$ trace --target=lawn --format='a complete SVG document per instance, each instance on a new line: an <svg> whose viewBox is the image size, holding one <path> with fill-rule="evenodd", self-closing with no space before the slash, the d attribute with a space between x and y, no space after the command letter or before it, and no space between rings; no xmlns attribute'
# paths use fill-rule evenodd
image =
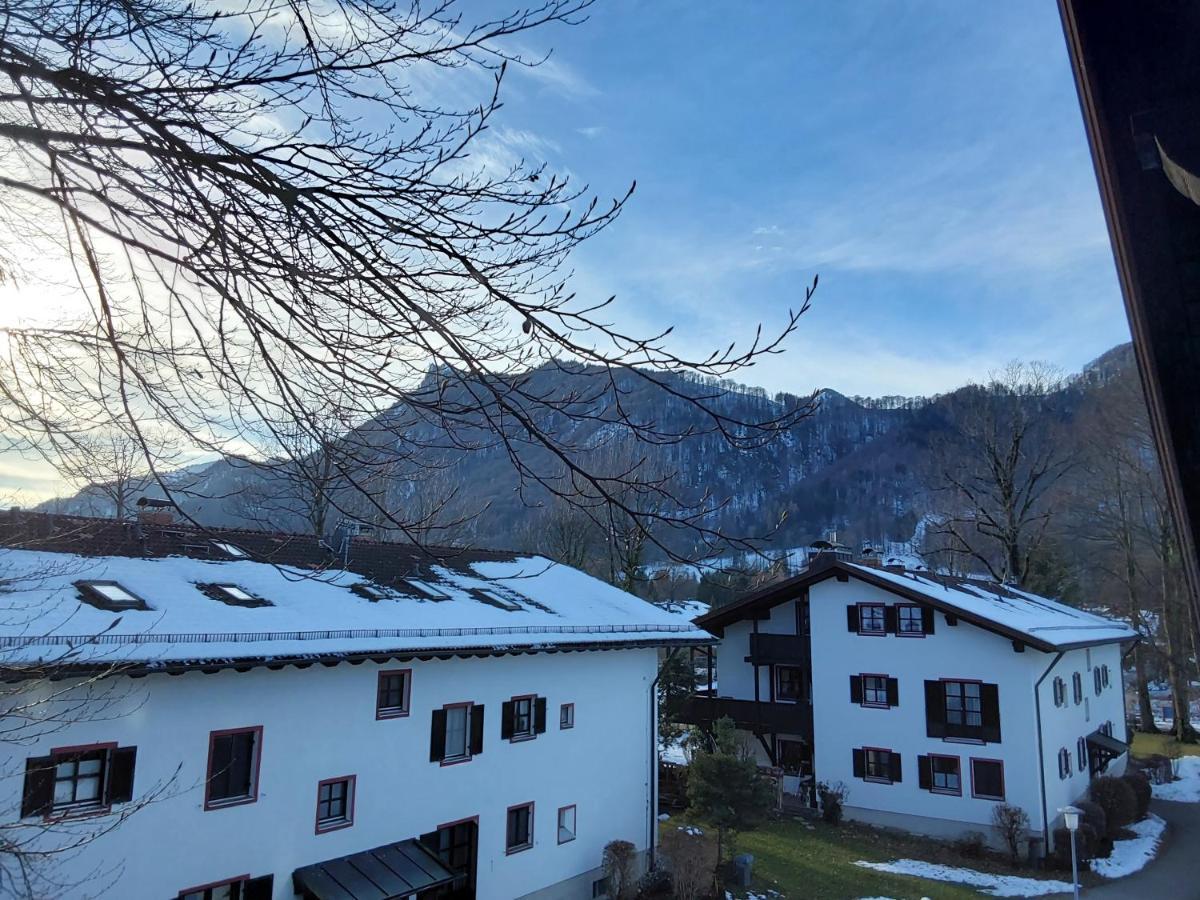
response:
<svg viewBox="0 0 1200 900"><path fill-rule="evenodd" d="M736 852L754 855L754 891L761 896L767 890L776 890L791 900L808 897L814 900L843 900L866 897L888 897L897 900L979 898L981 894L966 886L874 871L854 865L857 860L890 861L900 858L914 858L984 871L1020 874L1025 877L1037 877L1039 873L1023 870L1015 871L990 860L967 860L942 843L846 823L837 827L785 818L737 836ZM680 819L672 819L664 828L680 824ZM1056 873L1044 873L1049 877L1062 877Z"/></svg>
<svg viewBox="0 0 1200 900"><path fill-rule="evenodd" d="M1132 755L1144 757L1155 754L1166 755L1166 746L1175 742L1171 735L1136 732L1133 737L1132 748ZM1183 755L1195 755L1200 756L1200 744L1181 744Z"/></svg>

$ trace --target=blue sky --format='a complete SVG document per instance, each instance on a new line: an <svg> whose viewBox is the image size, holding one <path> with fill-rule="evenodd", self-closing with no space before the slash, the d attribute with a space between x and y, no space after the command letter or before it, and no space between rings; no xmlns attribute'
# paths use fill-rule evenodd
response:
<svg viewBox="0 0 1200 900"><path fill-rule="evenodd" d="M575 256L576 288L588 296L618 295L614 319L627 328L676 326L678 347L695 351L751 335L755 322L777 326L816 272L822 277L814 308L784 354L743 373L738 380L798 392L826 386L861 394L919 394L949 389L1014 359L1040 359L1073 369L1129 337L1057 11L1046 2L970 3L955 2L745 3L610 0L598 4L582 27L549 29L529 42L555 51L545 70L512 74L491 143L585 179L603 198L621 193L633 178L639 187L622 219Z"/></svg>

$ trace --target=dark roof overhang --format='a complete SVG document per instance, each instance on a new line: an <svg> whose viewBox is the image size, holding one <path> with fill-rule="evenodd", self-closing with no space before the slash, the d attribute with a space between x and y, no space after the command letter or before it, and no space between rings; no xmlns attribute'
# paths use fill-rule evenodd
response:
<svg viewBox="0 0 1200 900"><path fill-rule="evenodd" d="M451 884L456 876L432 853L414 838L296 869L293 874L294 891L307 900L400 900L431 889Z"/></svg>
<svg viewBox="0 0 1200 900"><path fill-rule="evenodd" d="M1098 757L1102 764L1120 756L1129 750L1129 745L1103 732L1097 730L1088 735L1085 739L1091 754Z"/></svg>

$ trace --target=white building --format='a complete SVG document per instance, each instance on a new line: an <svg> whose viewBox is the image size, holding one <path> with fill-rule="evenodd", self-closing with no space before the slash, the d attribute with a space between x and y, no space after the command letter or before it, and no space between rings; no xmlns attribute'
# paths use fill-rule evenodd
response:
<svg viewBox="0 0 1200 900"><path fill-rule="evenodd" d="M20 832L38 850L86 834L86 844L36 872L35 895L67 898L99 895L134 898L375 900L404 897L589 898L603 894L601 854L609 840L626 839L643 855L654 839L655 682L659 647L693 645L710 639L690 623L575 570L509 554L450 551L436 559L409 547L354 540L340 562L314 539L249 532L201 534L192 529L10 513L0 517L0 574L9 590L0 620L0 656L9 679L25 679L6 704L47 698L41 715L60 720L0 744L5 837Z"/></svg>
<svg viewBox="0 0 1200 900"><path fill-rule="evenodd" d="M1023 808L1031 820L1030 834L1045 851L1060 820L1057 810L1085 795L1092 772L1121 773L1127 760L1121 680L1122 646L1136 637L1126 625L996 583L852 562L829 554L817 557L804 573L746 596L696 620L719 637L713 674L719 688L692 700L689 718L702 724L727 715L753 736L761 764L783 769L784 789L811 803L815 782L844 783L848 788L847 817L936 836L957 837L968 831L991 833L993 807L1002 802Z"/></svg>

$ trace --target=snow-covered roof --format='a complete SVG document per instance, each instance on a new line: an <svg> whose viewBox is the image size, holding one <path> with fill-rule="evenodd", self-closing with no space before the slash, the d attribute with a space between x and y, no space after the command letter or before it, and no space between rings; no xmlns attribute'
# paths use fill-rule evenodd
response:
<svg viewBox="0 0 1200 900"><path fill-rule="evenodd" d="M981 579L958 577L933 572L925 568L913 571L899 567L880 567L826 558L799 575L767 586L698 618L696 623L708 629L720 629L751 614L755 608L774 605L793 597L804 587L840 572L898 594L912 602L925 603L992 631L1042 650L1059 650L1082 646L1131 641L1139 636L1133 628L1122 622L1005 585Z"/></svg>
<svg viewBox="0 0 1200 900"><path fill-rule="evenodd" d="M12 666L65 658L70 664L130 663L155 667L186 663L467 650L493 651L708 642L710 635L691 624L689 616L665 610L577 570L541 558L506 554L467 554L453 562L432 560L414 576L384 578L333 566L321 569L246 558L200 558L179 554L142 556L12 548L0 553L0 665ZM104 593L91 596L81 582L115 582L147 608L110 608ZM240 591L219 591L218 585L235 585ZM386 554L387 545L375 544L375 553ZM394 545L398 554L412 549Z"/></svg>
<svg viewBox="0 0 1200 900"><path fill-rule="evenodd" d="M928 571L896 571L850 564L850 568L919 593L939 604L952 606L964 614L986 620L1029 637L1031 642L1049 644L1059 648L1081 643L1101 643L1131 641L1138 634L1127 624L1016 588L981 579L947 577Z"/></svg>

